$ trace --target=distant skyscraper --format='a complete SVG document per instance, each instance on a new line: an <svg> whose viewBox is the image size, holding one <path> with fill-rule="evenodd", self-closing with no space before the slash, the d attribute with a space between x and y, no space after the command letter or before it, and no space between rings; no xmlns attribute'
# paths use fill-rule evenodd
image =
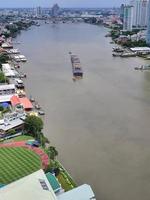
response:
<svg viewBox="0 0 150 200"><path fill-rule="evenodd" d="M36 14L37 16L41 16L42 15L42 11L41 7L37 7L36 10Z"/></svg>
<svg viewBox="0 0 150 200"><path fill-rule="evenodd" d="M147 18L148 4L148 0L132 0L131 3L131 4L133 7L133 26L138 27L136 28L140 27L138 28L142 27L146 27L147 25Z"/></svg>
<svg viewBox="0 0 150 200"><path fill-rule="evenodd" d="M148 17L147 30L147 36L146 41L149 46L150 44L150 2L149 0L148 7Z"/></svg>
<svg viewBox="0 0 150 200"><path fill-rule="evenodd" d="M125 5L124 8L124 13L123 26L123 30L130 31L132 31L133 23L133 6L127 5Z"/></svg>
<svg viewBox="0 0 150 200"><path fill-rule="evenodd" d="M122 4L120 8L120 17L123 22L124 14L124 6L126 5Z"/></svg>
<svg viewBox="0 0 150 200"><path fill-rule="evenodd" d="M60 11L60 6L59 8L58 4L54 4L54 6L52 8L52 12L51 13L53 17L57 17L58 16Z"/></svg>

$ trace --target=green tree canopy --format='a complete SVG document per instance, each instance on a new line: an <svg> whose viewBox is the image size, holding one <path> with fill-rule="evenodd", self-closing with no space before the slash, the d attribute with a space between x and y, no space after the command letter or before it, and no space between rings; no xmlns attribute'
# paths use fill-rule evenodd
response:
<svg viewBox="0 0 150 200"><path fill-rule="evenodd" d="M43 123L42 119L36 116L28 116L25 120L25 126L24 128L26 133L30 135L31 135L37 139L40 139L40 135L43 128Z"/></svg>
<svg viewBox="0 0 150 200"><path fill-rule="evenodd" d="M48 155L51 160L55 160L56 156L58 156L58 150L57 152L56 147L50 146L49 146L47 150Z"/></svg>
<svg viewBox="0 0 150 200"><path fill-rule="evenodd" d="M41 144L41 146L45 148L47 142L48 145L50 143L47 137L46 138L42 132L39 136L39 140Z"/></svg>
<svg viewBox="0 0 150 200"><path fill-rule="evenodd" d="M3 54L0 54L0 63L5 63L9 60L9 56L5 53L1 53Z"/></svg>
<svg viewBox="0 0 150 200"><path fill-rule="evenodd" d="M0 112L4 111L4 109L2 105L0 105Z"/></svg>
<svg viewBox="0 0 150 200"><path fill-rule="evenodd" d="M0 71L0 83L4 83L8 80L7 79L2 71L1 73Z"/></svg>
<svg viewBox="0 0 150 200"><path fill-rule="evenodd" d="M16 132L15 129L11 129L7 131L8 136L9 135L13 135L17 133Z"/></svg>

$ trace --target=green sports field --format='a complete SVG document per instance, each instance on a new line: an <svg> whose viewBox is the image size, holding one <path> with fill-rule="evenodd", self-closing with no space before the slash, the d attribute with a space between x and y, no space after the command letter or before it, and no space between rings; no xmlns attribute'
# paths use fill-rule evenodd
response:
<svg viewBox="0 0 150 200"><path fill-rule="evenodd" d="M36 171L40 169L41 167L41 161L38 155L31 151L22 147L4 147L0 148L0 184L7 184L19 179Z"/></svg>

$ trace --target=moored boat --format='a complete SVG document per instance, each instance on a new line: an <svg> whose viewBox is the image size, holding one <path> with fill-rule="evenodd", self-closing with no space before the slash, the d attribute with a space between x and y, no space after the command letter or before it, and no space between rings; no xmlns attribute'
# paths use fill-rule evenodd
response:
<svg viewBox="0 0 150 200"><path fill-rule="evenodd" d="M125 52L123 51L125 50L119 47L113 47L113 52L121 53Z"/></svg>
<svg viewBox="0 0 150 200"><path fill-rule="evenodd" d="M37 113L40 115L45 115L45 112L41 110Z"/></svg>
<svg viewBox="0 0 150 200"><path fill-rule="evenodd" d="M141 65L140 67L136 67L133 69L138 70L150 70L150 65Z"/></svg>
<svg viewBox="0 0 150 200"><path fill-rule="evenodd" d="M37 103L36 102L35 107L38 111L39 110L41 109L41 106Z"/></svg>
<svg viewBox="0 0 150 200"><path fill-rule="evenodd" d="M30 95L30 100L31 102L35 102L35 99L31 96Z"/></svg>

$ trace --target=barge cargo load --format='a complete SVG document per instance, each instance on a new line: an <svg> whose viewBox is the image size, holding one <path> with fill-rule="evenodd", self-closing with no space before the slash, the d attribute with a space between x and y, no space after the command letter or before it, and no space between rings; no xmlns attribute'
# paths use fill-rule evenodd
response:
<svg viewBox="0 0 150 200"><path fill-rule="evenodd" d="M70 53L71 57L72 68L73 76L75 79L76 79L80 78L78 79L83 78L83 73L80 60L77 55L74 55Z"/></svg>

